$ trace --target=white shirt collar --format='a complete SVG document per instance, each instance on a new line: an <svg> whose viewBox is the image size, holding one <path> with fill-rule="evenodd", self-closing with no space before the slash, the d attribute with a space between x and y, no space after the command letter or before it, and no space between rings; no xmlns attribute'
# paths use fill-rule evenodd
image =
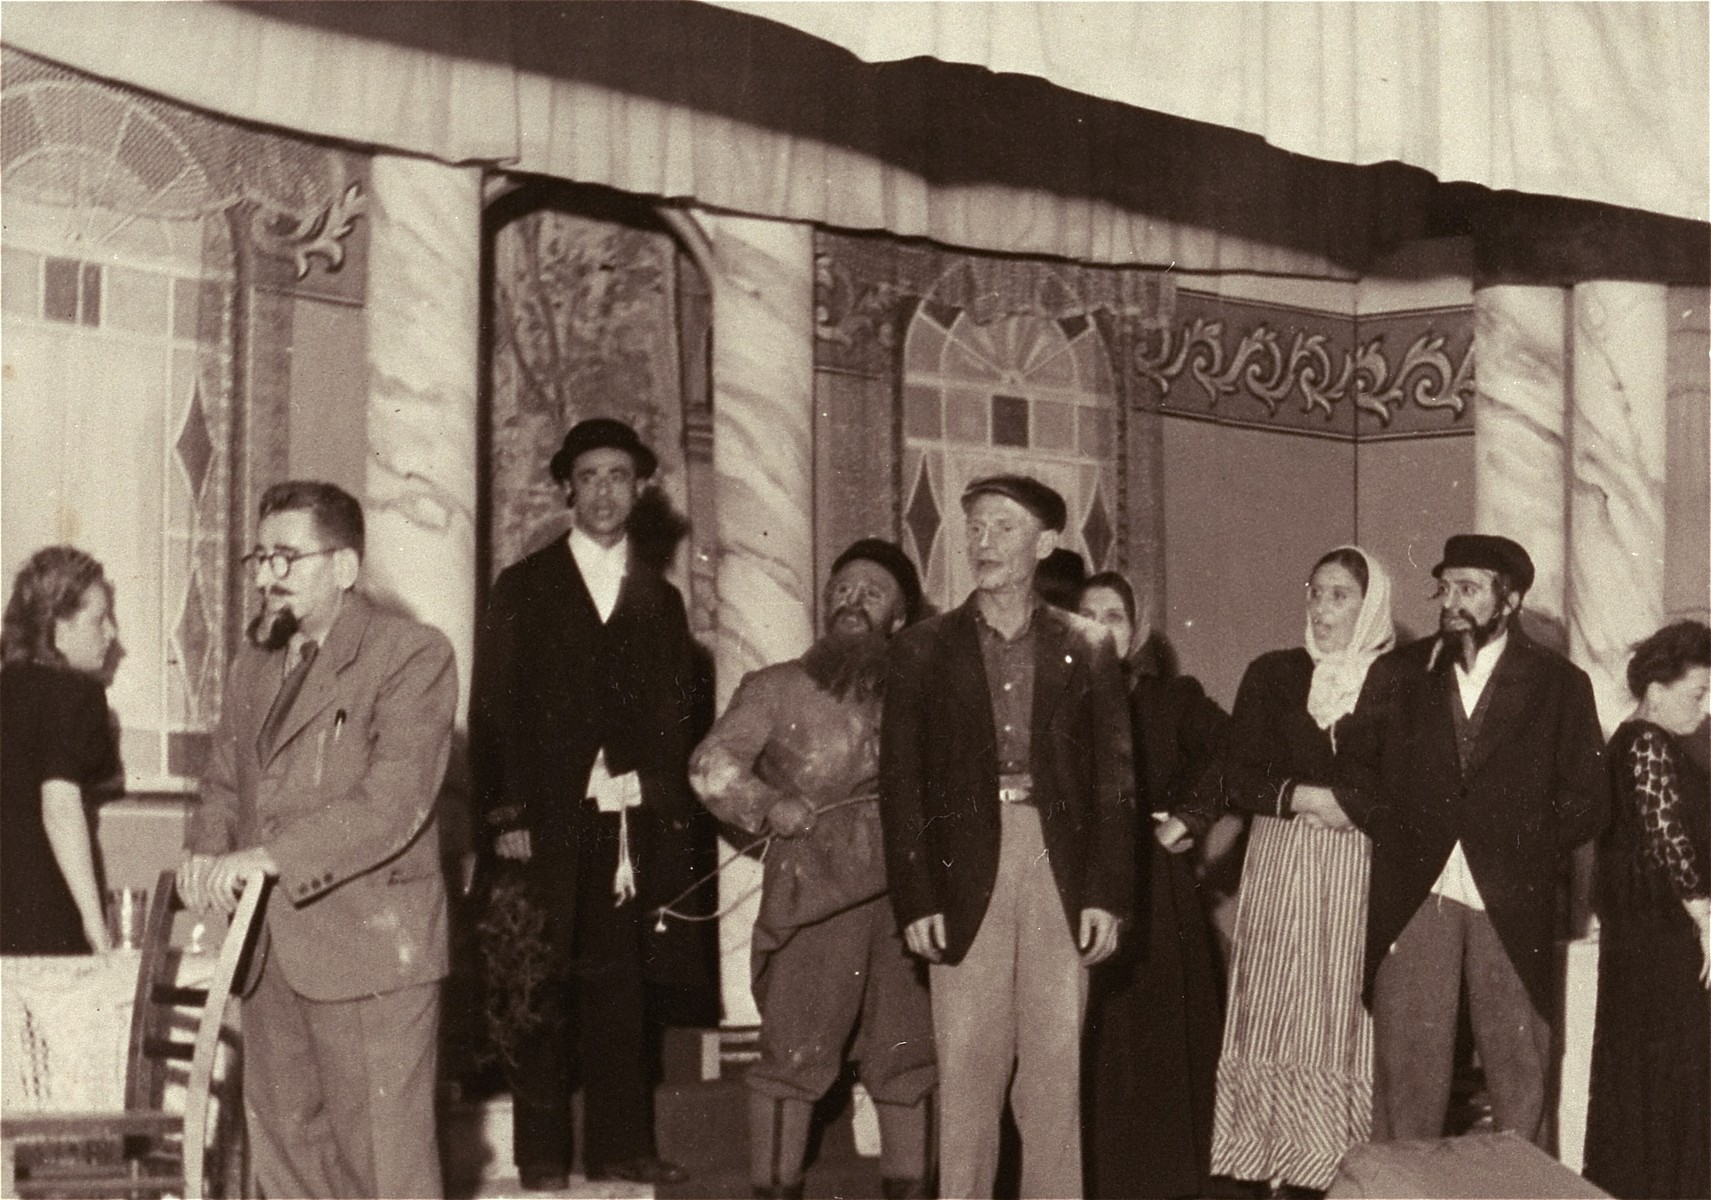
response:
<svg viewBox="0 0 1711 1200"><path fill-rule="evenodd" d="M1464 704L1469 714L1485 689L1507 644L1509 634L1506 630L1476 652L1472 670L1465 669L1458 661L1455 665L1456 678L1464 699Z"/></svg>
<svg viewBox="0 0 1711 1200"><path fill-rule="evenodd" d="M628 563L629 545L627 536L610 547L603 546L574 525L568 537L568 547L594 602L602 621L609 619L616 604Z"/></svg>

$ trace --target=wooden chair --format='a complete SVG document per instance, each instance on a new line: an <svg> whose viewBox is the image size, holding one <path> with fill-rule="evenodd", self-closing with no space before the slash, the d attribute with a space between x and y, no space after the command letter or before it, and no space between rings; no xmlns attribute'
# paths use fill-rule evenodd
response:
<svg viewBox="0 0 1711 1200"><path fill-rule="evenodd" d="M0 1114L7 1171L5 1197L124 1197L130 1200L169 1196L200 1200L208 1194L211 1090L228 1002L262 910L267 880L259 871L248 878L222 943L212 978L205 989L183 987L174 982L171 943L175 915L184 908L176 893L174 871L163 871L152 898L142 940L142 953L131 1020L123 1112ZM173 1063L189 1063L182 1114L162 1110ZM229 1182L241 1178L241 1164L226 1163L221 1175ZM190 1031L189 1011L195 1012L193 1041L172 1035Z"/></svg>

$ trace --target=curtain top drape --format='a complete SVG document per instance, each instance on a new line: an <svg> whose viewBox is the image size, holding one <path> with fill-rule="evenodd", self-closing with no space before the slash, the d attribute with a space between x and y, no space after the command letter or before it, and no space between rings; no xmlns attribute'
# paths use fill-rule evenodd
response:
<svg viewBox="0 0 1711 1200"><path fill-rule="evenodd" d="M1577 197L1704 221L1708 203L1705 5L1153 4L734 5L766 16L685 0L645 4L536 2L45 3L7 0L1 35L20 50L231 118L459 163L483 163L749 214L930 238L954 246L1100 262L1349 277L1385 249L1421 232L1429 175Z"/></svg>
<svg viewBox="0 0 1711 1200"><path fill-rule="evenodd" d="M1039 77L1078 93L1258 134L1278 148L1336 162L1363 164L1394 160L1423 168L1441 180L1583 199L1704 221L1711 198L1711 6L1702 3L1426 2L1327 2L1085 3L1078 0L1014 0L1004 3L934 3L929 0L878 0L868 3L784 3L777 0L709 0L721 6L792 26L876 63L922 56Z"/></svg>

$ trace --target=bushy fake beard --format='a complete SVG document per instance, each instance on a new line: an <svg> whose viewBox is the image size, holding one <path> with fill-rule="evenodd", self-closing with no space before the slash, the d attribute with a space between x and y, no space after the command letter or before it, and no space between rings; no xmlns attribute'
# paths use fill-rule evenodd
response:
<svg viewBox="0 0 1711 1200"><path fill-rule="evenodd" d="M887 636L870 630L862 633L829 633L813 645L803 657L803 667L815 684L836 699L864 701L878 698L882 694L886 671ZM833 624L835 629L838 614L834 613Z"/></svg>
<svg viewBox="0 0 1711 1200"><path fill-rule="evenodd" d="M1441 666L1447 666L1450 662L1459 660L1465 672L1471 671L1478 651L1499 635L1506 626L1509 614L1500 610L1488 621L1483 623L1473 622L1467 628L1446 628L1444 622L1448 614L1440 614L1440 627L1443 643L1452 651L1452 655L1442 657Z"/></svg>
<svg viewBox="0 0 1711 1200"><path fill-rule="evenodd" d="M299 629L300 622L296 613L290 607L283 607L273 610L264 608L250 623L247 634L252 643L263 650L272 651L284 648Z"/></svg>

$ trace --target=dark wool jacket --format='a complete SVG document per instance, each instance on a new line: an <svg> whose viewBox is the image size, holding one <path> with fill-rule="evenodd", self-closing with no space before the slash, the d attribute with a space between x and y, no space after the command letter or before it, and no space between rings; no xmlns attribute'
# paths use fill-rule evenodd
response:
<svg viewBox="0 0 1711 1200"><path fill-rule="evenodd" d="M530 831L533 855L527 869L532 896L549 916L549 937L560 956L568 955L578 915L575 910L577 855L590 771L600 749L612 774L638 772L644 802L631 812L629 830L644 914L672 900L693 880L692 821L697 810L687 784L687 762L691 746L692 647L683 601L675 587L632 555L616 606L604 625L563 537L505 569L496 581L480 627L470 717L470 749L478 803L492 833L519 827ZM699 960L694 926L672 920L664 933L650 933L649 975L665 982L695 982Z"/></svg>
<svg viewBox="0 0 1711 1200"><path fill-rule="evenodd" d="M1429 670L1437 635L1403 646L1374 662L1355 710L1338 728L1339 799L1348 815L1373 839L1373 856L1365 967L1368 990L1385 955L1429 893L1458 839L1497 934L1541 1014L1553 1013L1553 951L1558 874L1566 853L1599 833L1608 815L1609 789L1602 763L1602 741L1591 683L1582 669L1532 641L1512 622L1506 646L1488 683L1484 718L1466 747L1458 746L1454 669L1444 662Z"/></svg>
<svg viewBox="0 0 1711 1200"><path fill-rule="evenodd" d="M959 963L978 931L996 882L1001 832L996 735L972 597L959 608L906 629L893 640L881 734L880 797L891 896L900 926L937 912L946 916L946 963ZM1051 865L1072 935L1078 932L1082 908L1100 908L1126 919L1132 914L1136 889L1134 780L1127 699L1110 636L1093 623L1042 603L1034 612L1035 670L1031 735L1031 773Z"/></svg>

